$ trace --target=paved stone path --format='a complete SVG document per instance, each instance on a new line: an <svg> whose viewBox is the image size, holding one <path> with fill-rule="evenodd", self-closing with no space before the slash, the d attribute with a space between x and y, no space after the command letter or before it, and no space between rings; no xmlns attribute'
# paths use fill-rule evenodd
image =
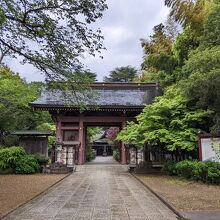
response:
<svg viewBox="0 0 220 220"><path fill-rule="evenodd" d="M172 220L177 219L176 215L170 210L157 198L132 176L127 171L127 166L123 166L116 163L108 164L97 164L97 161L92 163L77 167L77 171L55 186L50 189L46 194L42 195L16 210L6 217L4 220L71 220L138 220Z"/></svg>

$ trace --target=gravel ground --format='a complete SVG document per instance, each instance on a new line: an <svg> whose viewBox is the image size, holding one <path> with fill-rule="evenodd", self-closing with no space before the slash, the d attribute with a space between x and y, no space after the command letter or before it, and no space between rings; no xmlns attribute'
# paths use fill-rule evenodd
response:
<svg viewBox="0 0 220 220"><path fill-rule="evenodd" d="M0 218L4 215L18 206L31 199L51 186L66 176L66 174L36 174L34 175L0 175Z"/></svg>
<svg viewBox="0 0 220 220"><path fill-rule="evenodd" d="M190 181L177 177L161 175L144 175L136 174L135 176L138 178L167 201L175 207L180 211L204 210L220 210L220 186L212 185L208 185L201 183Z"/></svg>

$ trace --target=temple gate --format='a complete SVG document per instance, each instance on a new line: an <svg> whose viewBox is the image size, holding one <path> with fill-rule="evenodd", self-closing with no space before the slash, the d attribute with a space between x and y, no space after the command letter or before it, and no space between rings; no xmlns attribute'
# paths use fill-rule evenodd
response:
<svg viewBox="0 0 220 220"><path fill-rule="evenodd" d="M34 108L47 111L51 114L52 118L56 124L56 161L71 167L74 164L84 164L86 161L85 152L86 154L86 126L117 126L123 129L126 125L126 121L134 121L136 116L140 113L146 104L150 104L156 96L160 95L160 90L158 84L152 83L95 83L91 85L92 92L96 93L95 103L94 105L94 100L86 101L86 110L81 111L79 106L74 105L74 100L71 105L66 103L62 96L62 92L57 89L46 89L42 91L41 97L37 100L31 103ZM123 143L120 143L121 164L125 164L129 163L128 151Z"/></svg>

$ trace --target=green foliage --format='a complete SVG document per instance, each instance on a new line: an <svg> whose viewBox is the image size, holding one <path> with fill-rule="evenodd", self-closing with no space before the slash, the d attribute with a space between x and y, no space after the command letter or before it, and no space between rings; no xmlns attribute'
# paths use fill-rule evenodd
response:
<svg viewBox="0 0 220 220"><path fill-rule="evenodd" d="M178 62L177 58L173 55L172 48L172 44L175 39L173 35L170 31L174 33L178 32L174 22L170 22L170 18L168 18L168 25L164 26L163 24L156 25L153 29L154 32L152 36L150 36L150 40L146 40L142 39L141 42L144 49L144 61L142 65L142 69L146 72L142 74L148 77L141 77L142 79L144 78L146 82L158 82L162 85L170 85L176 81L176 74L173 74L178 66Z"/></svg>
<svg viewBox="0 0 220 220"><path fill-rule="evenodd" d="M109 77L104 77L104 82L132 82L135 78L137 75L137 71L134 67L128 66L124 67L119 67L112 71L110 73Z"/></svg>
<svg viewBox="0 0 220 220"><path fill-rule="evenodd" d="M90 26L99 18L102 17L102 13L107 7L104 0L98 0L94 1L90 0L79 1L67 0L54 1L48 0L40 0L36 1L28 0L5 0L1 1L0 18L0 47L8 51L7 55L13 57L18 56L22 58L23 63L30 63L46 75L47 80L68 80L77 87L77 82L78 76L75 71L83 69L79 58L86 54L94 55L102 49L102 37L99 29L97 30ZM84 79L82 75L81 81Z"/></svg>
<svg viewBox="0 0 220 220"><path fill-rule="evenodd" d="M35 173L40 171L40 166L43 165L47 164L49 160L50 159L46 157L41 155L26 155L25 151L23 147L19 147L13 146L14 147L4 148L0 148L0 169L4 171L5 170L9 169L19 174L24 174Z"/></svg>
<svg viewBox="0 0 220 220"><path fill-rule="evenodd" d="M127 122L127 126L122 130L121 131L117 136L116 140L121 141L122 141L127 144L138 144L142 137L139 132L138 130L139 126L139 125L135 123L132 120L131 122Z"/></svg>
<svg viewBox="0 0 220 220"><path fill-rule="evenodd" d="M220 91L219 87L220 79L220 46L214 46L216 47L209 48L202 50L202 48L197 50L192 54L184 67L185 74L190 76L187 81L182 85L182 87L188 97L189 103L197 108L207 108L207 107L211 108L215 111L215 115L213 119L214 124L211 129L213 133L220 133L218 114L220 103Z"/></svg>
<svg viewBox="0 0 220 220"><path fill-rule="evenodd" d="M34 155L30 155L35 158L37 162L40 166L43 165L44 165L48 164L49 160L49 158L43 155L36 154Z"/></svg>
<svg viewBox="0 0 220 220"><path fill-rule="evenodd" d="M164 163L162 168L161 171L170 175L176 175L176 171L175 164L172 160L169 160Z"/></svg>
<svg viewBox="0 0 220 220"><path fill-rule="evenodd" d="M117 138L118 140L122 140L126 143L135 144L138 146L142 146L146 143L149 143L154 146L166 147L168 150L173 151L179 149L190 151L196 149L197 144L197 140L198 130L206 125L213 115L213 110L194 109L190 109L187 105L187 101L186 97L182 93L181 89L176 86L170 86L166 91L163 96L157 98L153 104L146 106L141 114L137 116L137 123L132 122L128 123L128 125L125 129L121 131Z"/></svg>
<svg viewBox="0 0 220 220"><path fill-rule="evenodd" d="M220 182L220 173L219 169L218 169L211 167L209 168L208 169L207 181L210 183L219 184Z"/></svg>
<svg viewBox="0 0 220 220"><path fill-rule="evenodd" d="M182 33L178 35L177 39L176 40L173 45L172 50L174 56L178 61L179 66L181 67L185 62L188 58L189 53L193 50L197 48L199 45L198 39L197 38L192 32L189 27L186 27Z"/></svg>
<svg viewBox="0 0 220 220"><path fill-rule="evenodd" d="M18 161L17 161L16 165L16 169L15 169L17 174L30 174L34 173L39 172L40 168L38 161L36 157L32 155L27 155L23 157Z"/></svg>
<svg viewBox="0 0 220 220"><path fill-rule="evenodd" d="M159 70L164 71L168 73L172 72L177 66L177 60L172 56L168 54L164 53L159 53L161 54L150 54L146 60L145 65L148 67L154 68L155 70Z"/></svg>
<svg viewBox="0 0 220 220"><path fill-rule="evenodd" d="M96 154L95 150L92 149L91 145L88 145L86 149L86 161L89 161L87 162L94 160L96 158Z"/></svg>
<svg viewBox="0 0 220 220"><path fill-rule="evenodd" d="M219 42L220 26L219 19L220 5L219 1L213 1L213 5L209 8L208 12L205 17L203 27L203 33L200 38L200 43L199 47L191 52L183 68L184 76L189 78L182 83L182 87L187 97L189 105L195 108L212 108L215 113L213 120L214 124L210 124L210 129L213 134L218 134L220 131L219 109L220 105L220 101L219 96L220 92L219 88L220 68L220 46Z"/></svg>
<svg viewBox="0 0 220 220"><path fill-rule="evenodd" d="M198 0L194 1L190 0L165 0L165 5L171 8L170 15L172 18L173 16L175 20L181 24L185 25L183 26L189 25L192 27L192 31L196 32L199 34L201 32L203 23L206 16L210 9L213 5L215 1L211 0Z"/></svg>
<svg viewBox="0 0 220 220"><path fill-rule="evenodd" d="M52 147L55 143L56 139L55 134L56 127L54 123L48 122L44 122L40 124L36 127L36 130L45 131L45 130L49 131L53 131L54 135L53 133L53 136L49 136L48 139L48 148L49 152L51 151Z"/></svg>
<svg viewBox="0 0 220 220"><path fill-rule="evenodd" d="M207 183L216 184L220 184L220 163L209 161L205 162L194 160L184 160L174 164L173 162L169 162L164 165L163 170L164 171L169 173L169 174L182 176L183 177L187 179L190 179Z"/></svg>
<svg viewBox="0 0 220 220"><path fill-rule="evenodd" d="M193 172L194 166L196 162L195 161L187 160L183 160L185 161L181 161L177 163L175 167L178 175L182 176L188 179L192 178L193 174ZM196 171L195 169L194 173Z"/></svg>
<svg viewBox="0 0 220 220"><path fill-rule="evenodd" d="M56 128L54 123L45 122L41 124L40 124L35 128L38 130L43 131L47 130L48 131L55 131L56 129Z"/></svg>
<svg viewBox="0 0 220 220"><path fill-rule="evenodd" d="M77 73L81 79L82 79L87 82L92 83L96 82L97 80L97 74L89 71L82 71L84 72L80 71L82 72Z"/></svg>
<svg viewBox="0 0 220 220"><path fill-rule="evenodd" d="M87 139L89 143L93 141L96 136L103 130L101 127L88 127L87 130Z"/></svg>
<svg viewBox="0 0 220 220"><path fill-rule="evenodd" d="M48 113L44 112L34 111L28 104L33 101L38 97L39 93L39 86L42 84L32 84L34 83L29 84L20 78L18 74L13 73L10 69L1 67L0 70L0 101L1 99L0 106L0 144L3 144L7 146L10 146L16 143L16 139L7 135L10 131L17 130L24 130L33 129L40 124L46 121L50 122L51 120Z"/></svg>
<svg viewBox="0 0 220 220"><path fill-rule="evenodd" d="M120 154L119 149L114 149L113 152L113 157L116 161L120 161Z"/></svg>
<svg viewBox="0 0 220 220"><path fill-rule="evenodd" d="M212 9L208 15L207 18L204 23L204 32L202 38L202 43L206 45L207 46L215 46L220 45L220 7L219 3L213 6Z"/></svg>
<svg viewBox="0 0 220 220"><path fill-rule="evenodd" d="M0 169L4 169L2 170L9 168L15 169L16 167L17 162L23 157L25 156L25 152L24 148L20 147L12 146L14 147L6 148L1 148L0 151Z"/></svg>
<svg viewBox="0 0 220 220"><path fill-rule="evenodd" d="M165 148L170 151L180 150L195 151L197 147L198 130L200 130L204 132L218 134L220 133L220 116L219 112L220 106L220 92L219 88L220 80L220 48L219 41L220 31L219 26L220 2L217 0L202 0L194 1L168 0L164 3L171 8L171 17L173 17L179 22L183 24L183 32L176 38L170 38L165 27L161 24L154 27L154 32L148 41L142 39L142 44L145 54L143 67L145 72L140 80L148 82L159 82L164 90L163 95L155 99L153 103L145 107L142 113L137 116L137 123L128 123L128 126L118 135L118 139L131 144L141 147L145 144L149 144L153 147L158 147ZM203 170L203 165L197 164L198 168L196 172Z"/></svg>
<svg viewBox="0 0 220 220"><path fill-rule="evenodd" d="M186 76L188 76L195 73L199 73L206 74L212 71L220 68L220 63L219 65L220 57L220 45L210 48L207 48L201 47L192 52L183 69L183 70L186 74Z"/></svg>

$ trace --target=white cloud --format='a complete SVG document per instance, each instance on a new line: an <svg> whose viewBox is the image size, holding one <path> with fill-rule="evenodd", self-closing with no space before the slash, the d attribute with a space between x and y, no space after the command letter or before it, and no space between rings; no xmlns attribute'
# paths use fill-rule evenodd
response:
<svg viewBox="0 0 220 220"><path fill-rule="evenodd" d="M122 43L122 42L133 38L131 37L134 37L134 33L128 28L124 26L107 26L102 28L102 32L105 37L105 42L107 42L110 46L115 44L116 45Z"/></svg>

